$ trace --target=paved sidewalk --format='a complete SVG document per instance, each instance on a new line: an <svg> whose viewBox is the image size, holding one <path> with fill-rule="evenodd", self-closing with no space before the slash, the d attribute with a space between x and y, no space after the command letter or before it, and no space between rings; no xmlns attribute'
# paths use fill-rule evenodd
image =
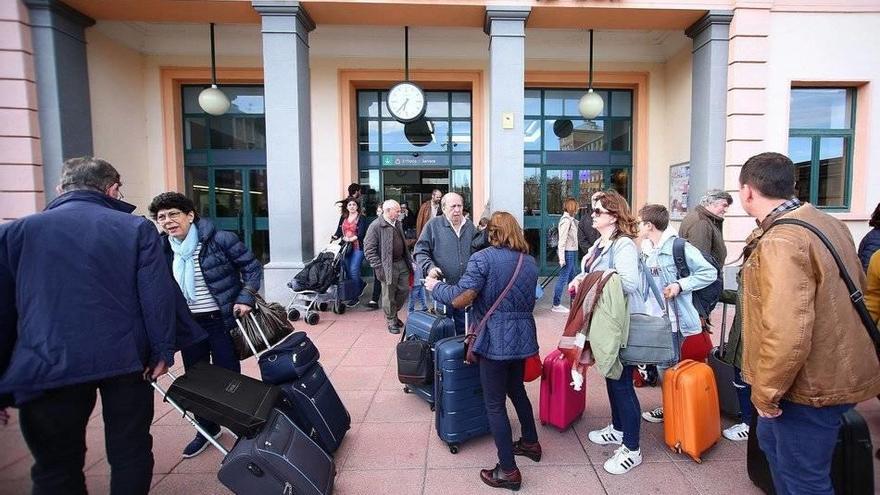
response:
<svg viewBox="0 0 880 495"><path fill-rule="evenodd" d="M351 414L353 424L337 454L336 494L406 494L501 493L480 483L477 470L494 466L496 459L494 445L489 436L464 443L459 454L452 455L433 429L433 415L426 403L416 397L404 394L397 379L393 351L399 337L386 332L383 313L359 307L341 316L323 312L321 322L313 327L297 321L295 329L307 331L320 350L322 363ZM601 465L613 452L612 446L597 446L587 440L587 431L608 425L610 416L604 382L594 370L588 375L588 401L585 416L565 432L538 426L545 457L538 463L518 457L524 480L521 494L601 493L620 494L741 494L760 493L748 479L745 467L746 444L723 439L705 455L702 465L669 451L663 443L663 426L642 422L643 465L622 476L608 475ZM152 430L156 460L152 494L224 494L229 493L215 478L221 455L213 448L193 459L183 460L179 454L195 433L191 426L157 397L155 418ZM13 423L0 431L0 494L24 494L30 492L29 469L32 463L14 416ZM90 493L101 494L109 492L109 469L106 462L99 402L87 432L86 474ZM549 294L536 311L542 355L553 349L566 317L549 311ZM880 402L870 401L858 407L870 424L876 448L880 443ZM638 389L643 411L660 405L660 388ZM526 385L537 417L539 385L537 381ZM242 363L245 374L260 376L254 359ZM234 441L227 431L220 441L230 448ZM518 425L514 422L514 438L518 438ZM723 428L732 423L724 418Z"/></svg>

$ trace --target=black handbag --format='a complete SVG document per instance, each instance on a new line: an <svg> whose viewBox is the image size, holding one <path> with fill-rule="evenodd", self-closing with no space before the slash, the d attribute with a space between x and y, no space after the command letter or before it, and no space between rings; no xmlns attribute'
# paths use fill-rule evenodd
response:
<svg viewBox="0 0 880 495"><path fill-rule="evenodd" d="M620 349L619 357L622 364L627 365L646 365L650 364L667 367L676 364L680 358L680 340L678 331L673 332L671 323L668 314L668 305L664 303L659 290L652 276L648 273L643 261L639 259L640 272L646 279L653 295L664 312L661 317L635 313L630 315L630 325L628 338L626 346Z"/></svg>
<svg viewBox="0 0 880 495"><path fill-rule="evenodd" d="M253 309L249 314L249 318L239 318L237 324L237 328L230 329L230 334L239 360L244 360L276 344L282 340L295 329L287 318L287 311L280 303L267 303L259 294L249 290L254 297L255 301ZM247 332L247 338L243 337L242 332Z"/></svg>
<svg viewBox="0 0 880 495"><path fill-rule="evenodd" d="M405 331L396 347L398 377L400 382L404 384L413 385L426 385L432 383L433 373L433 359L431 345L426 341L416 338L405 339L406 334Z"/></svg>

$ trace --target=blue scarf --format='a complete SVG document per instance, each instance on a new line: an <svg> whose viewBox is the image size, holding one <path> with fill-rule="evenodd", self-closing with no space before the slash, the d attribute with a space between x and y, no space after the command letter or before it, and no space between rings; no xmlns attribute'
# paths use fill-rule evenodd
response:
<svg viewBox="0 0 880 495"><path fill-rule="evenodd" d="M174 277L188 303L192 304L196 301L195 281L195 267L193 255L198 245L198 230L195 224L192 224L186 237L183 241L177 239L169 236L170 246L174 254L172 268Z"/></svg>

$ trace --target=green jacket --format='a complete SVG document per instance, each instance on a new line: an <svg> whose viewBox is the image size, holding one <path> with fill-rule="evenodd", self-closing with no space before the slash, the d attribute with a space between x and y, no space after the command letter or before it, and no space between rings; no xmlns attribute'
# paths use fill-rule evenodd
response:
<svg viewBox="0 0 880 495"><path fill-rule="evenodd" d="M602 294L592 316L590 324L588 337L597 368L605 376L615 380L621 377L623 367L619 359L620 348L627 342L629 330L629 313L627 300L624 294L620 275L614 274L609 279L603 289Z"/></svg>

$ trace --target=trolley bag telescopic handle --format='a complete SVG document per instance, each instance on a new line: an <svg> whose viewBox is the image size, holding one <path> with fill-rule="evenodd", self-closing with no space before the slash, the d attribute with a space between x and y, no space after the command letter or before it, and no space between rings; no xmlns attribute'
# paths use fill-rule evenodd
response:
<svg viewBox="0 0 880 495"><path fill-rule="evenodd" d="M251 350L255 358L258 358L261 353L258 353L253 342L250 339L246 330L241 322L241 318L237 317L234 319L246 343ZM270 344L268 339L252 312L249 312L248 315L256 328L267 348L263 352L270 350L273 346Z"/></svg>
<svg viewBox="0 0 880 495"><path fill-rule="evenodd" d="M722 302L722 320L718 350L718 357L723 358L726 354L726 346L725 337L727 326L727 304Z"/></svg>
<svg viewBox="0 0 880 495"><path fill-rule="evenodd" d="M183 415L183 416L198 432L201 435L222 453L224 457L230 452L226 449L210 434L191 416L172 399L168 396L167 391L162 388L158 383L158 380L150 380L151 386L162 396L164 401L168 403L175 409ZM176 378L169 370L166 374L176 381Z"/></svg>

